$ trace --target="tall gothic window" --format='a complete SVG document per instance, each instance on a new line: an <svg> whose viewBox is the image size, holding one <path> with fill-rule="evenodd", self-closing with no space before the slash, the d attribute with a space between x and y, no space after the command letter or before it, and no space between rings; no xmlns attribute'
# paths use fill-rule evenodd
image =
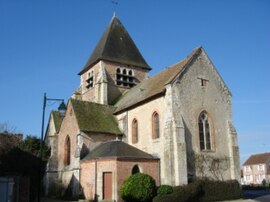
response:
<svg viewBox="0 0 270 202"><path fill-rule="evenodd" d="M159 114L156 112L154 112L152 116L152 138L155 139L159 138L160 136L160 129L159 124L160 126L159 121Z"/></svg>
<svg viewBox="0 0 270 202"><path fill-rule="evenodd" d="M200 114L198 123L199 129L199 133L200 145L200 149L203 150L211 150L211 133L209 120L206 112L204 111Z"/></svg>
<svg viewBox="0 0 270 202"><path fill-rule="evenodd" d="M67 136L65 141L65 145L64 158L64 164L67 165L65 166L70 165L70 140L69 136Z"/></svg>
<svg viewBox="0 0 270 202"><path fill-rule="evenodd" d="M132 143L134 144L138 142L138 122L135 118L132 122Z"/></svg>

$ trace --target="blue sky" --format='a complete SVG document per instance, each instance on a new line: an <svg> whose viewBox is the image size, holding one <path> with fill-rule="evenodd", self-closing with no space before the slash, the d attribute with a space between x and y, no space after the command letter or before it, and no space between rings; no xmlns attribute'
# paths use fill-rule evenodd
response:
<svg viewBox="0 0 270 202"><path fill-rule="evenodd" d="M195 48L202 45L230 89L233 95L233 116L239 139L241 162L254 153L270 151L270 61L270 0L203 0L170 0L120 0L115 13L123 23L148 63L153 69L150 74L152 75L184 58ZM75 89L79 86L79 77L77 73L81 70L112 17L113 13L113 6L110 0L0 0L0 68L1 72L0 87L1 96L0 103L0 123L6 122L24 134L32 134L40 137L43 94L46 91L49 98L63 98L67 100ZM47 116L50 110L57 108L58 104L49 103L46 109Z"/></svg>

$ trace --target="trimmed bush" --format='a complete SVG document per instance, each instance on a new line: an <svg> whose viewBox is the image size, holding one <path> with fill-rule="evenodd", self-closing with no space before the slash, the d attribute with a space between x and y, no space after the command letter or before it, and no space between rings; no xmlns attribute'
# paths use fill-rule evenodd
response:
<svg viewBox="0 0 270 202"><path fill-rule="evenodd" d="M237 199L242 198L242 191L238 181L234 180L224 181L212 181L205 179L201 180L197 180L187 185L183 186L178 186L173 188L173 193L166 195L158 195L158 196L154 198L153 202L171 202L173 201L190 202L196 201L205 202L220 201Z"/></svg>
<svg viewBox="0 0 270 202"><path fill-rule="evenodd" d="M263 179L262 183L262 187L265 188L267 187L267 183L265 179Z"/></svg>
<svg viewBox="0 0 270 202"><path fill-rule="evenodd" d="M157 195L161 195L159 196L164 195L165 195L173 193L173 189L172 186L168 185L161 185L158 189L157 191Z"/></svg>
<svg viewBox="0 0 270 202"><path fill-rule="evenodd" d="M204 195L202 201L205 202L215 201L230 200L242 198L242 190L240 185L237 180L219 181L202 180L203 185Z"/></svg>
<svg viewBox="0 0 270 202"><path fill-rule="evenodd" d="M152 177L146 174L141 173L137 173L137 174L132 175L128 178L125 180L120 189L120 193L122 198L126 201L131 202L147 202L152 200L156 193L156 187L155 182Z"/></svg>
<svg viewBox="0 0 270 202"><path fill-rule="evenodd" d="M173 193L166 195L160 195L156 196L153 200L153 202L178 202L176 201L183 202L190 202L199 201L200 199L203 195L202 183L199 181L195 182L194 182L188 185L174 187L173 189Z"/></svg>

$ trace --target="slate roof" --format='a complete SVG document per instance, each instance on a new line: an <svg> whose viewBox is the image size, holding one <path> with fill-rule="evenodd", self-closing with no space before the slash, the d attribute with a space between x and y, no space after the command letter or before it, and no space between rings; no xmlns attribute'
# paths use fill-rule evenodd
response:
<svg viewBox="0 0 270 202"><path fill-rule="evenodd" d="M114 16L111 21L109 25L103 34L101 38L90 57L85 65L83 69L79 74L80 75L82 74L100 60L104 60L129 65L145 68L151 70L151 69L143 57L130 36L118 18Z"/></svg>
<svg viewBox="0 0 270 202"><path fill-rule="evenodd" d="M56 132L58 133L60 129L60 127L64 117L64 114L58 111L52 111L52 113L51 111L55 127Z"/></svg>
<svg viewBox="0 0 270 202"><path fill-rule="evenodd" d="M88 160L100 158L116 157L121 158L130 158L149 159L158 159L151 155L132 146L124 142L120 141L109 141L111 142L107 142L103 143L97 147L86 156L83 160Z"/></svg>
<svg viewBox="0 0 270 202"><path fill-rule="evenodd" d="M125 93L119 100L115 105L116 108L115 113L121 112L121 111L144 102L145 101L152 98L165 93L165 88L166 84L170 83L183 69L187 66L201 53L203 47L199 47L194 50L188 57L176 64L172 66L167 68L154 76L146 80L145 80Z"/></svg>
<svg viewBox="0 0 270 202"><path fill-rule="evenodd" d="M106 133L118 135L122 134L118 127L118 123L113 115L113 110L114 112L115 108L107 105L104 105L91 102L77 100L73 99L70 99L77 121L80 130L86 132L102 133Z"/></svg>
<svg viewBox="0 0 270 202"><path fill-rule="evenodd" d="M268 159L269 161L270 157L270 153L263 153L259 154L251 155L246 161L243 165L250 165L263 164L267 162Z"/></svg>

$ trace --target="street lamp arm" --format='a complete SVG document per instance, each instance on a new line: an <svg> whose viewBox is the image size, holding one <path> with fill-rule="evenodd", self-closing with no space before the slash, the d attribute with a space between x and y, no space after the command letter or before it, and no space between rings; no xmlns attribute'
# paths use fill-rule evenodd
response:
<svg viewBox="0 0 270 202"><path fill-rule="evenodd" d="M64 99L58 99L48 98L46 97L46 93L44 93L43 105L42 116L42 121L41 132L40 149L40 164L39 177L39 181L38 198L38 202L42 201L41 200L41 185L42 187L41 180L42 182L41 178L42 164L43 146L44 132L44 126L45 112L47 101L58 101L63 103L64 105Z"/></svg>

